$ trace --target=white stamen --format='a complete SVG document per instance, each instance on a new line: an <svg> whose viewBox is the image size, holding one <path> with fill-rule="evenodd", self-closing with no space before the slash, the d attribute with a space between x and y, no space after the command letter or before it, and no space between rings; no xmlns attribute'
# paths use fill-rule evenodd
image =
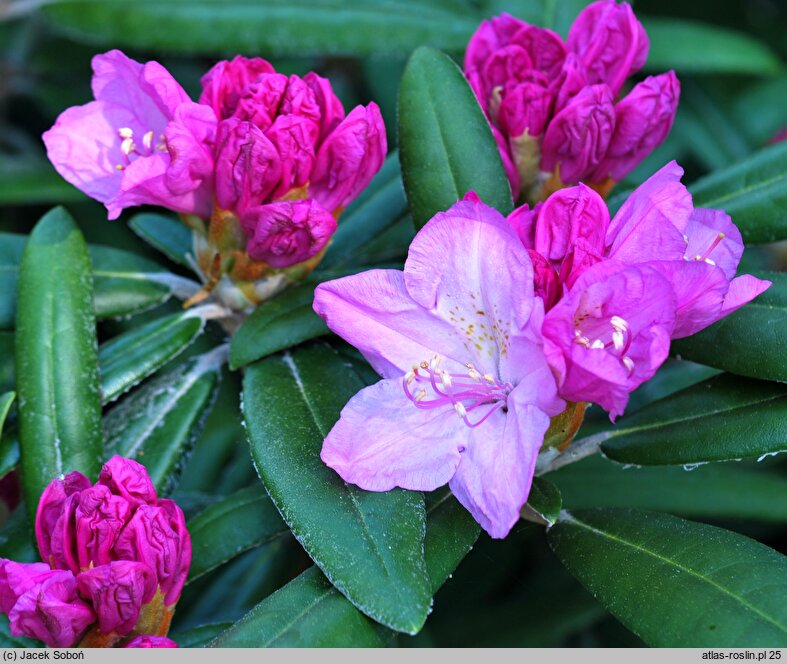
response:
<svg viewBox="0 0 787 664"><path fill-rule="evenodd" d="M410 371L406 374L405 378L408 385L410 384L414 381L415 377L415 373L414 371Z"/></svg>
<svg viewBox="0 0 787 664"><path fill-rule="evenodd" d="M455 403L454 406L455 410L460 418L465 418L467 414L466 410L463 404L461 403Z"/></svg>
<svg viewBox="0 0 787 664"><path fill-rule="evenodd" d="M628 330L629 326L625 320L618 316L611 316L610 322L613 327L616 331L624 332Z"/></svg>
<svg viewBox="0 0 787 664"><path fill-rule="evenodd" d="M443 370L440 374L441 384L446 388L451 388L452 384L452 379L450 375L447 371Z"/></svg>
<svg viewBox="0 0 787 664"><path fill-rule="evenodd" d="M424 399L427 395L427 394L426 390L422 388L415 397L415 401L419 402Z"/></svg>
<svg viewBox="0 0 787 664"><path fill-rule="evenodd" d="M154 133L153 131L148 131L143 137L143 145L147 151L151 150Z"/></svg>
<svg viewBox="0 0 787 664"><path fill-rule="evenodd" d="M717 264L713 260L709 258L705 258L704 261L706 263L710 265L714 266Z"/></svg>
<svg viewBox="0 0 787 664"><path fill-rule="evenodd" d="M483 375L483 379L487 381L488 383L492 384L496 383L494 377L490 374L488 373Z"/></svg>
<svg viewBox="0 0 787 664"><path fill-rule="evenodd" d="M602 340L598 339L596 339L591 343L589 347L592 349L604 349L605 346Z"/></svg>
<svg viewBox="0 0 787 664"><path fill-rule="evenodd" d="M118 134L120 138L125 139L129 139L133 137L133 129L125 127L118 129Z"/></svg>
<svg viewBox="0 0 787 664"><path fill-rule="evenodd" d="M612 339L614 347L617 351L621 351L624 346L624 336L621 330L615 329L612 335Z"/></svg>
<svg viewBox="0 0 787 664"><path fill-rule="evenodd" d="M125 155L129 155L132 151L133 152L136 146L132 138L128 137L124 138L121 144L121 150Z"/></svg>
<svg viewBox="0 0 787 664"><path fill-rule="evenodd" d="M689 238L688 236L684 234L683 237L686 245L690 244L689 243Z"/></svg>
<svg viewBox="0 0 787 664"><path fill-rule="evenodd" d="M436 371L439 365L440 361L440 357L437 353L432 359L429 364L429 367L432 371Z"/></svg>
<svg viewBox="0 0 787 664"><path fill-rule="evenodd" d="M622 362L629 372L630 373L634 372L634 368L635 366L633 360L629 357L627 356L622 357Z"/></svg>

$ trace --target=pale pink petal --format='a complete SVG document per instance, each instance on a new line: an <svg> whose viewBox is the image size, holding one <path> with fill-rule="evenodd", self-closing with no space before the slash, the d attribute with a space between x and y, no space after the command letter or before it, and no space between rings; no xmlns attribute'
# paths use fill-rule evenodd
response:
<svg viewBox="0 0 787 664"><path fill-rule="evenodd" d="M394 270L370 270L365 272L320 284L315 291L314 309L326 322L330 329L356 347L378 373L388 378L401 377L415 364L430 360L438 351L445 359L455 362L455 371L466 371L464 364L470 359L463 345L464 340L451 324L432 314L413 300L406 288L402 272Z"/></svg>
<svg viewBox="0 0 787 664"><path fill-rule="evenodd" d="M499 411L490 417L482 427L472 430L471 437L457 470L450 482L451 491L492 538L504 538L520 518L520 511L529 494L537 456L550 421L549 417L534 406L517 398L516 389L508 399L508 413L504 415Z"/></svg>
<svg viewBox="0 0 787 664"><path fill-rule="evenodd" d="M690 218L685 231L688 241L685 251L685 256L688 260L705 262L719 267L724 273L728 281L734 279L744 248L742 237L740 232L727 213L722 210L695 208Z"/></svg>
<svg viewBox="0 0 787 664"><path fill-rule="evenodd" d="M652 260L681 260L687 247L683 236L694 210L690 193L680 181L684 169L672 161L655 173L631 194L611 221L607 234L608 257L628 263L634 263Z"/></svg>
<svg viewBox="0 0 787 664"><path fill-rule="evenodd" d="M414 490L429 491L445 484L452 477L459 462L464 440L469 430L451 407L444 407L432 410L419 409L405 395L402 377L383 380L372 386L365 388L352 398L342 411L340 419L325 439L321 454L322 460L346 481L371 491L386 491L396 487Z"/></svg>
<svg viewBox="0 0 787 664"><path fill-rule="evenodd" d="M772 285L771 281L759 279L751 275L743 275L732 280L721 310L721 317L725 316L733 312L749 302L766 290Z"/></svg>

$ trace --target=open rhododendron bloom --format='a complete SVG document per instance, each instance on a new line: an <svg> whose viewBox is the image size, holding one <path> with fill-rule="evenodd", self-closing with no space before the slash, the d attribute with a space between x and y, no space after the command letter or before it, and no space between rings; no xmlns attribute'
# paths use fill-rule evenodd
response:
<svg viewBox="0 0 787 664"><path fill-rule="evenodd" d="M648 77L619 100L626 79L643 67L648 55L649 38L628 4L602 0L588 5L573 22L566 41L550 30L531 25L505 13L482 23L466 47L465 73L492 127L515 196L535 201L559 186L583 181L605 191L633 170L669 134L676 112L681 88L674 72Z"/></svg>
<svg viewBox="0 0 787 664"><path fill-rule="evenodd" d="M357 347L383 379L358 393L345 407L338 422L325 439L321 458L347 481L369 490L384 491L396 487L428 491L448 483L459 500L493 537L504 537L515 523L529 493L536 458L552 416L562 411L564 404L556 395L556 384L544 357L540 332L544 306L533 294L533 267L526 251L502 215L472 197L435 216L417 235L410 248L404 271L374 270L322 284L316 289L314 307L332 330Z"/></svg>
<svg viewBox="0 0 787 664"><path fill-rule="evenodd" d="M75 645L110 647L138 634L151 638L165 635L187 576L191 561L191 545L183 513L173 501L159 498L144 467L135 461L114 456L105 464L95 485L77 471L54 480L41 495L36 518L36 538L43 563L20 563L0 558L0 610L8 615L12 634L39 639L51 646L64 647Z"/></svg>
<svg viewBox="0 0 787 664"><path fill-rule="evenodd" d="M93 102L66 110L43 136L51 162L63 177L90 196L104 203L112 220L125 208L145 204L162 206L179 213L195 232L196 259L206 283L229 282L215 292L228 294L231 284L238 287L224 299L233 309L250 307L313 269L330 240L340 213L367 185L383 164L387 148L385 129L376 103L355 107L347 116L329 81L311 72L304 77L283 75L264 59L240 57L217 63L202 79L203 90L198 103L193 101L158 62L138 63L117 50L93 57Z"/></svg>

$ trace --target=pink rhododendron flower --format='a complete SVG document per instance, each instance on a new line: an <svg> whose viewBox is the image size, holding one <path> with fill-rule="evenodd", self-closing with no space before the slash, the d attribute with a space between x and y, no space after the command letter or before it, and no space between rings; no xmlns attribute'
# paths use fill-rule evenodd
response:
<svg viewBox="0 0 787 664"><path fill-rule="evenodd" d="M565 42L552 31L530 25L505 13L482 23L467 45L464 72L491 124L515 196L538 197L540 184L553 172L566 184L582 181L608 187L608 179L620 180L638 165L668 134L674 119L679 96L679 84L673 72L645 80L615 104L626 79L644 65L649 47L647 35L628 4L602 0L588 5L577 17Z"/></svg>
<svg viewBox="0 0 787 664"><path fill-rule="evenodd" d="M143 635L141 636L136 636L123 647L128 648L179 648L178 644L172 640L166 637L150 635Z"/></svg>
<svg viewBox="0 0 787 664"><path fill-rule="evenodd" d="M50 647L69 647L75 644L86 630L96 619L93 609L78 596L75 576L69 571L50 569L48 565L41 563L25 564L0 558L0 610L9 616L11 634L15 636L24 636L40 640Z"/></svg>
<svg viewBox="0 0 787 664"><path fill-rule="evenodd" d="M720 210L694 208L690 193L680 181L683 171L674 161L662 168L629 196L612 220L601 195L583 184L559 190L532 210L526 205L514 210L507 219L528 251L534 267L534 289L547 310L543 330L547 357L558 378L560 396L571 401L593 401L608 409L613 419L624 411L630 391L652 376L668 354L669 340L694 334L758 296L771 283L748 275L735 277L743 249L742 236L727 214Z"/></svg>
<svg viewBox="0 0 787 664"><path fill-rule="evenodd" d="M449 482L453 493L492 537L504 537L518 518L529 493L535 461L551 416L560 412L565 405L556 395L555 381L545 361L540 333L543 316L542 302L533 296L533 268L527 253L506 220L494 210L472 197L435 216L418 234L411 245L404 271L374 270L322 284L316 289L314 308L332 330L357 347L384 379L358 393L347 405L323 444L322 459L346 480L368 490L385 491L395 487L429 491Z"/></svg>
<svg viewBox="0 0 787 664"><path fill-rule="evenodd" d="M203 163L206 152L202 146L211 139L211 125L216 123L210 110L191 102L183 89L159 63L140 64L118 51L111 51L93 58L94 74L92 84L95 100L83 106L71 108L62 113L53 127L43 135L50 161L65 179L88 195L107 205L110 219L116 218L124 208L142 204L160 205L181 212L207 216L210 212L212 192L212 165ZM182 162L193 163L187 152L200 154L194 167L185 167ZM173 170L172 163L181 159L181 163Z"/></svg>

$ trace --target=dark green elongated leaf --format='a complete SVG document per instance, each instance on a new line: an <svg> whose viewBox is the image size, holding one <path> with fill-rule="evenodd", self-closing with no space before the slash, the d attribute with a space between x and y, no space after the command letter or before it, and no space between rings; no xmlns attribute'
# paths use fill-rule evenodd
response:
<svg viewBox="0 0 787 664"><path fill-rule="evenodd" d="M621 422L620 427L596 435L605 456L621 463L644 465L687 465L744 458L755 458L784 451L787 447L784 435L787 425L787 386L776 383L744 379L726 374L722 374L646 406Z"/></svg>
<svg viewBox="0 0 787 664"><path fill-rule="evenodd" d="M761 272L756 277L770 280L773 284L752 302L693 336L675 341L672 350L681 357L749 377L787 382L787 354L784 349L784 340L787 333L787 273Z"/></svg>
<svg viewBox="0 0 787 664"><path fill-rule="evenodd" d="M74 36L113 45L212 55L223 52L271 53L296 56L330 54L359 55L406 54L419 45L425 43L460 51L477 25L478 19L459 3L440 3L410 0L358 0L349 4L340 0L270 0L262 4L248 0L139 0L131 5L115 0L63 0L44 9L52 26Z"/></svg>
<svg viewBox="0 0 787 664"><path fill-rule="evenodd" d="M522 517L529 520L551 527L557 520L562 507L562 498L559 489L551 482L541 477L535 477L533 481L527 502L522 509Z"/></svg>
<svg viewBox="0 0 787 664"><path fill-rule="evenodd" d="M729 531L663 514L633 510L597 509L563 513L559 522L547 532L550 545L564 564L620 621L652 647L778 647L787 642L787 604L783 601L787 588L787 558L758 542Z"/></svg>
<svg viewBox="0 0 787 664"><path fill-rule="evenodd" d="M731 111L737 125L749 138L752 143L758 145L766 144L784 125L784 115L782 107L782 100L787 98L787 74L778 78L756 81L734 96Z"/></svg>
<svg viewBox="0 0 787 664"><path fill-rule="evenodd" d="M182 222L169 216L152 213L142 213L136 215L129 220L129 227L141 238L168 257L172 261L184 267L191 268L192 264L189 259L189 255L193 254L192 233Z"/></svg>
<svg viewBox="0 0 787 664"><path fill-rule="evenodd" d="M230 368L236 369L275 352L286 349L303 342L330 333L322 319L311 309L317 281L310 279L303 283L289 289L278 297L257 307L243 323L232 338L230 352Z"/></svg>
<svg viewBox="0 0 787 664"><path fill-rule="evenodd" d="M397 154L393 153L386 160L382 168L369 185L341 216L338 228L332 239L331 245L320 264L320 270L360 264L354 260L360 250L396 223L407 212L407 205L402 186L399 160Z"/></svg>
<svg viewBox="0 0 787 664"><path fill-rule="evenodd" d="M312 567L261 603L234 625L210 643L210 647L382 647L392 638L394 633L366 617L333 587L316 567ZM474 544L481 529L470 515L446 489L430 493L427 497L427 527L424 545L426 563L433 593L440 588Z"/></svg>
<svg viewBox="0 0 787 664"><path fill-rule="evenodd" d="M239 491L207 508L188 522L188 527L192 540L193 560L189 577L190 582L247 550L259 546L289 530L262 486L257 485Z"/></svg>
<svg viewBox="0 0 787 664"><path fill-rule="evenodd" d="M765 148L747 159L702 178L689 187L695 205L699 207L724 209L739 228L746 243L767 243L787 238L787 219L783 212L787 202L787 141Z"/></svg>
<svg viewBox="0 0 787 664"><path fill-rule="evenodd" d="M336 587L367 615L396 630L415 634L423 624L430 604L431 594L423 554L425 519L423 497L419 493L397 490L384 493L366 492L347 484L320 460L319 453L324 439L347 401L365 385L356 374L329 346L315 345L259 362L247 368L243 388L243 411L255 466L275 504L299 541Z"/></svg>
<svg viewBox="0 0 787 664"><path fill-rule="evenodd" d="M106 433L105 456L115 454L134 459L145 465L157 490L162 493L169 493L176 484L179 472L209 413L218 388L221 366L226 360L227 346L221 346L205 354L186 361L165 374L158 376L134 392L108 412L103 422Z"/></svg>
<svg viewBox="0 0 787 664"><path fill-rule="evenodd" d="M221 633L232 627L233 622L220 622L202 625L183 631L174 632L169 635L178 645L181 648L198 648L206 646Z"/></svg>
<svg viewBox="0 0 787 664"><path fill-rule="evenodd" d="M15 382L14 333L0 332L0 391L4 392L15 389Z"/></svg>
<svg viewBox="0 0 787 664"><path fill-rule="evenodd" d="M413 53L402 77L399 100L399 140L404 186L416 228L420 228L436 213L447 209L471 190L475 190L482 200L506 215L513 207L511 192L492 133L474 94L461 71L448 56L428 47L421 47Z"/></svg>
<svg viewBox="0 0 787 664"><path fill-rule="evenodd" d="M696 518L733 519L787 523L787 502L783 498L787 493L787 478L772 472L747 468L736 462L703 465L690 472L680 467L625 467L596 456L564 467L548 476L560 489L566 509L589 507L630 507L663 511Z"/></svg>
<svg viewBox="0 0 787 664"><path fill-rule="evenodd" d="M158 265L129 252L102 246L93 246L89 249L93 264L94 302L97 319L103 319L129 315L156 306L174 295L186 299L198 291L200 286L194 282L166 272ZM10 233L0 233L0 329L13 329L17 303L17 277L21 256L28 237Z"/></svg>
<svg viewBox="0 0 787 664"><path fill-rule="evenodd" d="M24 505L20 503L0 529L0 557L9 559L19 562L35 562L40 560L38 552L34 546L35 538L31 525L27 517L27 511Z"/></svg>
<svg viewBox="0 0 787 664"><path fill-rule="evenodd" d="M317 567L313 566L261 603L240 620L210 643L210 647L352 647L383 647L392 633L381 625L377 624L355 608L347 599L334 588Z"/></svg>
<svg viewBox="0 0 787 664"><path fill-rule="evenodd" d="M0 433L2 433L6 418L13 402L16 396L14 392L8 392L0 395Z"/></svg>
<svg viewBox="0 0 787 664"><path fill-rule="evenodd" d="M98 356L100 366L102 397L104 404L113 401L187 348L204 329L206 318L213 308L209 306L191 309L160 318L128 331L102 344Z"/></svg>
<svg viewBox="0 0 787 664"><path fill-rule="evenodd" d="M83 237L70 216L63 208L54 208L41 219L32 232L21 259L19 271L16 349L16 372L19 401L18 413L23 487L28 507L34 512L42 492L53 478L75 469L94 478L100 469L102 451L101 408L97 361L97 348L90 259Z"/></svg>
<svg viewBox="0 0 787 664"><path fill-rule="evenodd" d="M679 72L706 73L751 73L759 76L780 73L784 68L778 57L766 46L750 36L743 33L713 25L684 19L640 17L650 40L650 49L645 68L649 72L675 69Z"/></svg>

